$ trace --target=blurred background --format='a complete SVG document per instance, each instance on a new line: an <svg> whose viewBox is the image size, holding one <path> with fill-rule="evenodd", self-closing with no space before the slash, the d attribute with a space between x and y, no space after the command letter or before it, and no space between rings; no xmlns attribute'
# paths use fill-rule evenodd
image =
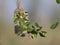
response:
<svg viewBox="0 0 60 45"><path fill-rule="evenodd" d="M60 4L58 4L57 5L56 0L21 0L21 5L25 11L27 11L29 14L29 18L31 22L31 23L38 22L42 27L43 25L43 29L41 29L47 31L47 37L43 38L39 36L37 38L33 39L32 39L27 36L23 38L20 38L20 36L17 36L14 32L14 24L13 19L14 15L14 11L16 8L16 1L18 0L0 0L0 45L60 45L60 23L59 25L55 30L51 30L50 28L51 24L52 24L56 22L59 17L60 19Z"/></svg>

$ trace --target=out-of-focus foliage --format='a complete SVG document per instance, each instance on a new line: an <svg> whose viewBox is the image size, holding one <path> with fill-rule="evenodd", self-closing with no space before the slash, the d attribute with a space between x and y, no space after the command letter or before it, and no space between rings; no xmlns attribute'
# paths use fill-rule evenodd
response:
<svg viewBox="0 0 60 45"><path fill-rule="evenodd" d="M59 23L57 21L54 25L53 23L50 28L53 29L57 28L57 27Z"/></svg>
<svg viewBox="0 0 60 45"><path fill-rule="evenodd" d="M60 4L60 0L56 0L57 4Z"/></svg>
<svg viewBox="0 0 60 45"><path fill-rule="evenodd" d="M22 9L18 9L15 11L14 18L14 23L18 25L16 26L15 27L15 33L21 36L21 37L25 37L25 33L29 34L31 37L32 38L37 37L38 33L41 37L45 37L47 32L45 31L41 31L42 27L43 26L40 26L37 22L32 25L31 24L30 20L28 18L28 12L24 12ZM52 24L50 28L53 29L57 28L57 27L59 23L57 22L53 24ZM56 0L57 4L60 4L60 0ZM27 32L24 32L25 31Z"/></svg>
<svg viewBox="0 0 60 45"><path fill-rule="evenodd" d="M21 37L25 37L25 35L24 31L26 31L27 34L31 35L31 38L37 37L38 33L41 37L45 37L46 32L45 31L41 31L42 27L43 26L40 26L37 22L32 25L31 24L30 19L29 21L27 12L25 12L20 9L16 10L16 11L14 15L14 23L18 25L16 26L15 27L15 33L21 36Z"/></svg>

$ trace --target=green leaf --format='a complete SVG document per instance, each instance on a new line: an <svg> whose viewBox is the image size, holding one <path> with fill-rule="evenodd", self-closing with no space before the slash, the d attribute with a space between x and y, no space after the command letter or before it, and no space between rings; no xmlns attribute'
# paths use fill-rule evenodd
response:
<svg viewBox="0 0 60 45"><path fill-rule="evenodd" d="M37 31L33 30L32 29L31 34L37 34Z"/></svg>
<svg viewBox="0 0 60 45"><path fill-rule="evenodd" d="M34 35L31 35L32 40L34 37Z"/></svg>
<svg viewBox="0 0 60 45"><path fill-rule="evenodd" d="M38 23L35 23L36 28L37 27L40 27Z"/></svg>
<svg viewBox="0 0 60 45"><path fill-rule="evenodd" d="M60 4L60 0L56 0L57 4Z"/></svg>
<svg viewBox="0 0 60 45"><path fill-rule="evenodd" d="M49 28L53 29L57 28L58 24L58 22L54 23L56 24L51 24L53 25Z"/></svg>
<svg viewBox="0 0 60 45"><path fill-rule="evenodd" d="M15 23L16 22L17 22L18 19L16 15L13 19Z"/></svg>
<svg viewBox="0 0 60 45"><path fill-rule="evenodd" d="M32 25L33 30L35 30L36 29L34 25Z"/></svg>
<svg viewBox="0 0 60 45"><path fill-rule="evenodd" d="M37 37L37 34L31 34L31 38L34 39L32 38Z"/></svg>
<svg viewBox="0 0 60 45"><path fill-rule="evenodd" d="M24 33L20 35L22 36L20 37L25 37L25 33Z"/></svg>
<svg viewBox="0 0 60 45"><path fill-rule="evenodd" d="M24 17L22 18L26 21L30 21L27 19L26 18L26 17Z"/></svg>
<svg viewBox="0 0 60 45"><path fill-rule="evenodd" d="M42 29L41 25L40 28L39 26L40 30Z"/></svg>
<svg viewBox="0 0 60 45"><path fill-rule="evenodd" d="M30 24L30 21L29 21L24 24L27 26L31 25Z"/></svg>
<svg viewBox="0 0 60 45"><path fill-rule="evenodd" d="M20 27L23 27L25 25L25 21L22 19L19 20Z"/></svg>
<svg viewBox="0 0 60 45"><path fill-rule="evenodd" d="M31 31L31 36L32 38L37 37L38 32L34 30Z"/></svg>
<svg viewBox="0 0 60 45"><path fill-rule="evenodd" d="M35 31L40 31L42 29L38 29Z"/></svg>
<svg viewBox="0 0 60 45"><path fill-rule="evenodd" d="M42 27L38 25L40 24L36 23L35 24L35 25L37 28L42 29Z"/></svg>
<svg viewBox="0 0 60 45"><path fill-rule="evenodd" d="M43 28L41 27L40 27L36 30L39 31Z"/></svg>
<svg viewBox="0 0 60 45"><path fill-rule="evenodd" d="M46 31L42 31L40 33L39 31L39 35L42 37L45 37L47 32Z"/></svg>
<svg viewBox="0 0 60 45"><path fill-rule="evenodd" d="M31 33L32 30L33 29L28 26L27 29L27 33Z"/></svg>

